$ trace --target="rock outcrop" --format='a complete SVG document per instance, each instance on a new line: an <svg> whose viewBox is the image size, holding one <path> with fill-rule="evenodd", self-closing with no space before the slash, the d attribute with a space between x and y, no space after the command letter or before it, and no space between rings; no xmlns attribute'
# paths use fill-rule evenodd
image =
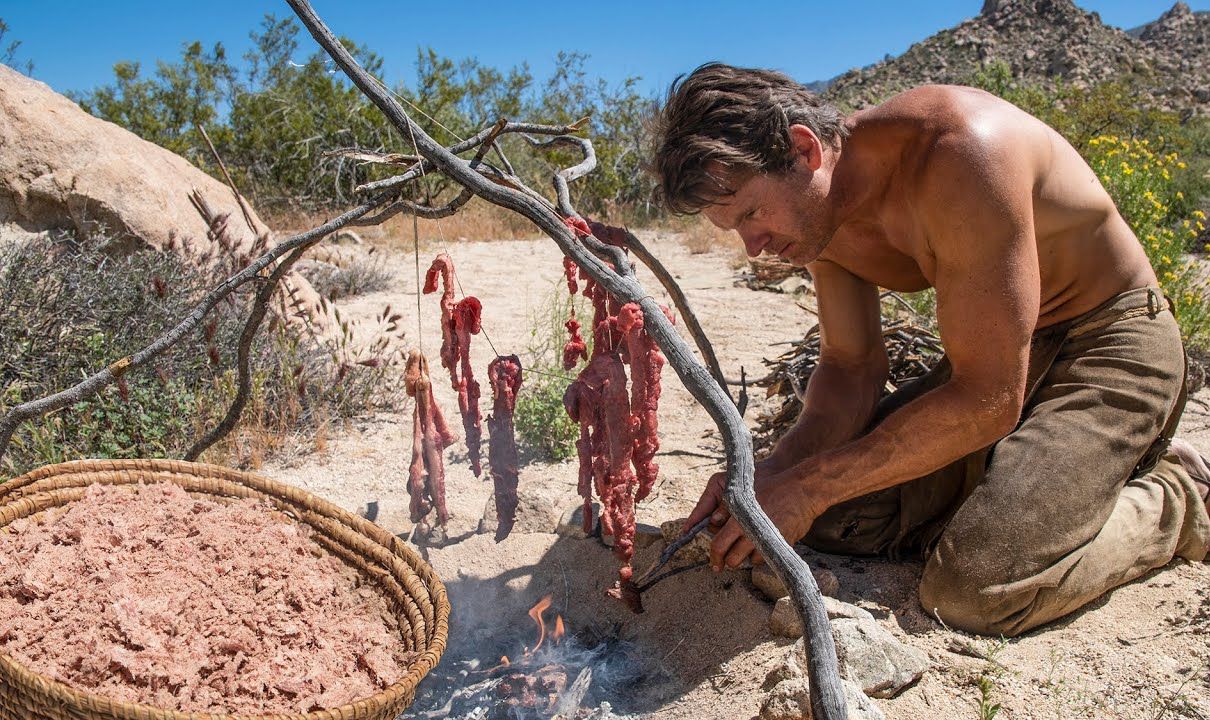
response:
<svg viewBox="0 0 1210 720"><path fill-rule="evenodd" d="M44 84L0 64L0 223L14 223L27 231L74 230L82 236L100 234L108 239L106 250L120 254L145 249L184 251L192 258L212 258L225 252L243 260L271 236L271 230L248 208L247 220L232 190L177 155L107 121L92 116ZM315 328L325 332L330 325L316 293L305 279L293 272L285 280L297 308L308 313ZM222 242L215 239L215 228L222 228Z"/></svg>
<svg viewBox="0 0 1210 720"><path fill-rule="evenodd" d="M895 93L923 83L963 83L983 65L997 61L1009 64L1014 77L1037 82L1057 78L1081 87L1109 80L1128 81L1159 108L1204 114L1210 111L1210 59L1207 54L1210 14L1193 12L1181 2L1154 22L1130 33L1104 24L1097 13L1084 11L1069 0L986 0L979 15L913 45L900 56L842 74L830 82L824 95L845 106L859 108L874 104Z"/></svg>

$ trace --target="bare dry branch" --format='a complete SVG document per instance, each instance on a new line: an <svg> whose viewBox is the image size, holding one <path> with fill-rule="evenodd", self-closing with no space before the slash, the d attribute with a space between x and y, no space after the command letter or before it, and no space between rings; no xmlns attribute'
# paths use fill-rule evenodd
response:
<svg viewBox="0 0 1210 720"><path fill-rule="evenodd" d="M637 303L644 313L645 325L690 393L703 405L720 429L728 462L725 501L746 534L784 582L804 623L813 715L820 720L841 720L847 713L831 631L820 593L806 564L785 541L756 500L753 486L754 466L751 438L731 398L700 363L653 299L643 290L624 261L610 266L588 250L595 245L621 254L621 250L598 242L581 242L558 215L526 193L492 183L465 161L426 134L382 85L365 72L304 0L286 0L308 30L360 90L371 99L405 137L414 137L418 152L446 176L488 201L524 215L550 236L566 255L620 301Z"/></svg>

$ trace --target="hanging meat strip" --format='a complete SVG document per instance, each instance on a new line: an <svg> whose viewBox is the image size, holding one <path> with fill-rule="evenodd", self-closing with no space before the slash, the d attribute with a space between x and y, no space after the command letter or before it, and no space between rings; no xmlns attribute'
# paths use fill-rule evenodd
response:
<svg viewBox="0 0 1210 720"><path fill-rule="evenodd" d="M480 386L474 378L470 360L470 336L481 333L481 303L476 297L468 296L458 303L454 302L455 275L452 260L444 251L436 257L426 274L423 292L429 294L436 292L439 277L444 285L440 302L443 341L441 351L442 364L450 373L452 387L458 393L460 414L462 418L471 468L476 477L481 476L481 444L482 426L479 406Z"/></svg>
<svg viewBox="0 0 1210 720"><path fill-rule="evenodd" d="M622 307L617 318L618 329L624 333L631 378L631 407L635 429L634 440L634 464L638 481L638 488L635 499L638 503L650 494L658 473L658 466L653 459L659 447L658 432L658 403L661 392L660 378L665 359L652 338L645 332L642 311L636 303L629 303Z"/></svg>
<svg viewBox="0 0 1210 720"><path fill-rule="evenodd" d="M437 524L444 528L449 518L445 500L445 479L442 452L457 439L451 432L433 396L427 360L418 350L411 350L405 369L405 388L408 396L415 399L413 418L413 449L409 472L410 517L413 522L422 523L434 507L437 512Z"/></svg>
<svg viewBox="0 0 1210 720"><path fill-rule="evenodd" d="M581 359L587 360L588 356L586 344L580 333L580 323L576 320L573 308L572 317L564 324L570 337L563 350L563 369L571 371Z"/></svg>
<svg viewBox="0 0 1210 720"><path fill-rule="evenodd" d="M518 471L518 458L513 419L517 395L522 383L522 370L519 358L515 355L497 357L488 365L488 376L493 396L492 414L488 416L490 470L494 483L494 492L498 522L495 539L498 543L508 536L515 522L517 505Z"/></svg>
<svg viewBox="0 0 1210 720"><path fill-rule="evenodd" d="M633 571L630 565L634 550L636 476L632 467L634 443L630 403L623 364L617 354L602 354L594 358L565 393L564 403L569 415L581 424L581 438L577 445L580 458L580 493L584 498L585 530L591 530L591 498L594 488L603 505L600 519L602 534L613 536L614 554L623 562L618 581L610 594L620 598L634 595L631 580Z"/></svg>

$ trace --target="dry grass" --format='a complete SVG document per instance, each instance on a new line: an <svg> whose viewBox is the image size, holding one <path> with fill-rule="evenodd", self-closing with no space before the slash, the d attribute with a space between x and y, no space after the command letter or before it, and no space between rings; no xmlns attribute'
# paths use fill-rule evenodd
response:
<svg viewBox="0 0 1210 720"><path fill-rule="evenodd" d="M697 255L717 252L730 253L738 253L739 257L744 257L742 242L736 232L719 229L702 215L676 216L666 219L659 229L678 234L682 244L691 254Z"/></svg>
<svg viewBox="0 0 1210 720"><path fill-rule="evenodd" d="M508 240L533 238L540 232L527 220L510 211L498 207L476 198L452 216L436 220L419 220L420 242L442 244L461 241ZM385 249L412 246L414 233L412 216L400 214L377 226L352 228L362 239ZM320 225L336 213L299 212L266 217L266 222L282 236Z"/></svg>

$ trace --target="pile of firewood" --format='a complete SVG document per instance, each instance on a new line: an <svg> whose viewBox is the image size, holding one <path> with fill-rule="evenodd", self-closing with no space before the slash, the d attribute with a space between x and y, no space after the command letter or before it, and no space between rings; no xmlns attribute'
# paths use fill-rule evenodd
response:
<svg viewBox="0 0 1210 720"><path fill-rule="evenodd" d="M767 388L767 397L779 396L782 401L780 406L759 416L753 434L754 447L758 452L769 449L794 423L802 407L801 400L811 374L819 361L821 337L818 324L788 351L775 359L765 361L772 371L753 385ZM925 374L937 364L943 355L941 339L922 326L924 322L901 320L887 321L883 320L883 340L886 345L890 366L888 379L883 389L883 396L888 395L909 381Z"/></svg>

